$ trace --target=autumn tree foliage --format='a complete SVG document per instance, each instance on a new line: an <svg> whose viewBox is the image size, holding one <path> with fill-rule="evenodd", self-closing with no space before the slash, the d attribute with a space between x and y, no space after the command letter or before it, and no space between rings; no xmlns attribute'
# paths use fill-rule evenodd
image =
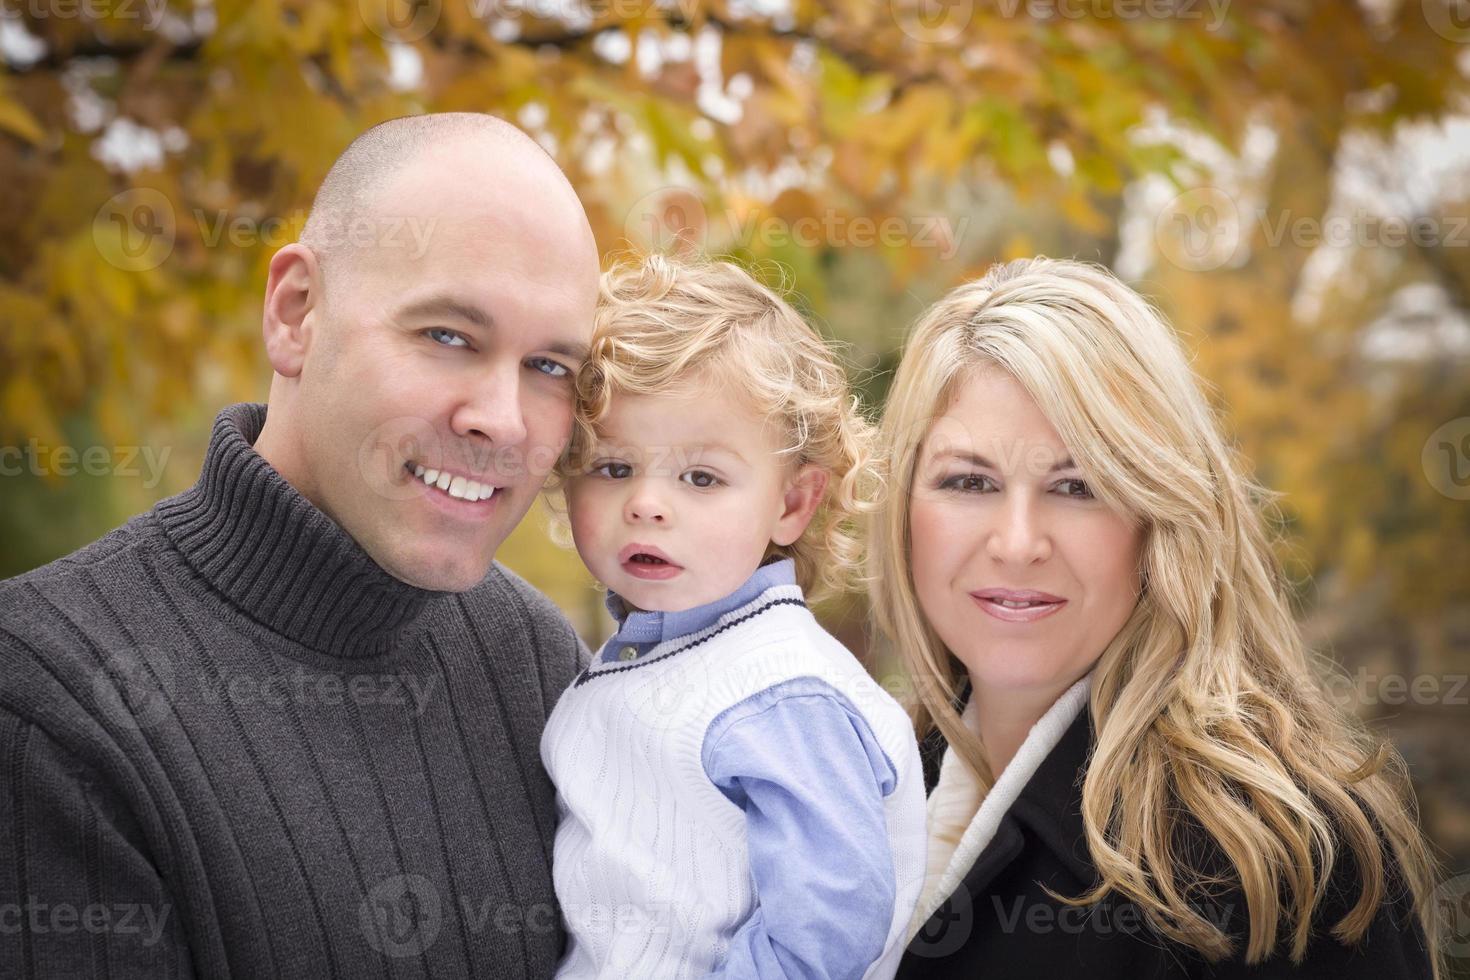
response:
<svg viewBox="0 0 1470 980"><path fill-rule="evenodd" d="M220 402L264 393L258 318L268 256L299 231L315 188L338 151L367 125L406 113L457 109L499 112L537 135L581 191L602 248L699 247L735 255L785 279L831 335L845 341L876 404L905 326L925 303L999 258L1038 252L1094 258L1122 269L1171 316L1194 348L1228 427L1279 500L1291 575L1325 642L1342 642L1346 629L1422 631L1417 644L1447 656L1470 594L1470 421L1464 312L1470 304L1470 234L1451 234L1468 208L1463 155L1437 169L1395 155L1407 136L1456 146L1470 28L1451 0L795 0L769 3L686 0L7 0L0 38L0 352L0 444L66 445L80 429L110 447L188 439ZM46 466L4 484L17 501L3 533L28 541L8 573L67 549L36 499L71 492ZM92 523L106 524L193 477L182 458L158 487L98 483L86 496L125 501ZM1350 214L1347 246L1323 245L1320 228L1343 208L1343 187L1368 173L1388 199ZM1385 245L1388 222L1433 221L1434 233ZM1430 295L1434 313L1403 312L1404 296Z"/></svg>

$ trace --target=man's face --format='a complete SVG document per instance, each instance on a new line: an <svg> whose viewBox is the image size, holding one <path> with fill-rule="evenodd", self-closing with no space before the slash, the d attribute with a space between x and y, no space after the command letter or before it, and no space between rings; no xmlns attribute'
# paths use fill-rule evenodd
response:
<svg viewBox="0 0 1470 980"><path fill-rule="evenodd" d="M596 248L589 263L567 260L568 243L554 233L558 222L538 219L532 202L474 212L463 207L418 208L418 236L391 227L392 200L403 200L407 214L430 193L409 175L407 187L377 210L377 243L353 250L345 261L325 267L326 301L308 315L309 345L295 405L310 497L394 577L424 588L460 592L485 578L499 545L526 513L570 435L573 379L590 339L596 292Z"/></svg>

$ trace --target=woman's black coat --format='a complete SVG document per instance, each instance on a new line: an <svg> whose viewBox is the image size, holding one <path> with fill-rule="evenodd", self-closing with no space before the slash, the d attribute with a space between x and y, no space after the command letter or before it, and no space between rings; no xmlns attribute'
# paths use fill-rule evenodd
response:
<svg viewBox="0 0 1470 980"><path fill-rule="evenodd" d="M1081 779L1093 735L1089 714L1085 709L1033 775L954 894L928 920L908 948L898 972L899 980L954 977L969 980L1026 980L1205 978L1220 980L1283 978L1330 978L1334 980L1418 980L1432 976L1424 937L1401 887L1395 903L1383 906L1360 946L1347 949L1326 931L1354 904L1359 889L1350 856L1339 855L1331 889L1314 920L1314 936L1299 967L1280 952L1258 966L1245 966L1242 953L1211 966L1190 950L1150 931L1136 905L1108 899L1087 907L1068 906L1049 897L1042 885L1066 896L1080 895L1094 884L1097 877L1086 848L1081 810ZM1244 900L1237 891L1199 909L1236 938L1236 949L1243 952L1248 919ZM932 789L944 744L937 736L925 744L926 775Z"/></svg>

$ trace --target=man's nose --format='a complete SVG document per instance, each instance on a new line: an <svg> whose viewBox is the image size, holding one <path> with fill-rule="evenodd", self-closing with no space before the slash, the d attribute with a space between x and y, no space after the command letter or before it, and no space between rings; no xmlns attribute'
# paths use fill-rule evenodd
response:
<svg viewBox="0 0 1470 980"><path fill-rule="evenodd" d="M521 444L527 436L518 372L501 370L489 373L469 392L457 408L451 421L454 434L467 437L481 435L497 448Z"/></svg>
<svg viewBox="0 0 1470 980"><path fill-rule="evenodd" d="M1043 515L1035 502L1022 493L1010 493L995 516L995 521L987 536L986 549L991 559L1004 564L1027 565L1046 560L1052 554L1052 540Z"/></svg>

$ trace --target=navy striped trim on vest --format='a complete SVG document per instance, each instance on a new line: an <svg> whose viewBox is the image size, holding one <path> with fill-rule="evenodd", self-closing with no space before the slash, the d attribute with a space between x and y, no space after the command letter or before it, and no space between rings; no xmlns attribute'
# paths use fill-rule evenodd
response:
<svg viewBox="0 0 1470 980"><path fill-rule="evenodd" d="M657 656L652 656L630 663L593 672L591 665L583 671L573 683L573 687L579 687L584 683L594 678L628 671L661 661L698 646L730 628L745 622L777 606L788 605L806 607L805 600L798 598L784 598L774 600L738 618L723 624L706 635L679 648Z"/></svg>

